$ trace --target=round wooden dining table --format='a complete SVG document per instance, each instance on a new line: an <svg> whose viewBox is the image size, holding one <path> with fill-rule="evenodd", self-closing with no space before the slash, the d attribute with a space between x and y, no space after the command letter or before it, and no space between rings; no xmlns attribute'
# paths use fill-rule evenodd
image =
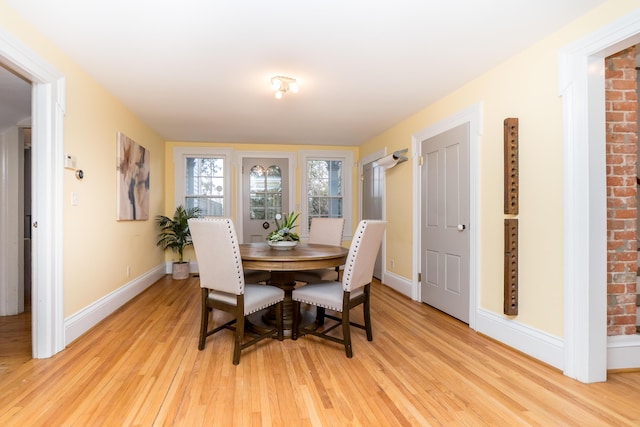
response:
<svg viewBox="0 0 640 427"><path fill-rule="evenodd" d="M244 269L267 271L272 274L268 284L283 289L285 293L283 315L285 336L290 336L292 324L292 306L291 293L296 286L295 275L296 271L329 268L333 268L344 264L348 253L348 249L340 246L304 243L300 243L292 249L286 250L273 249L266 242L248 243L239 245ZM273 309L259 315L250 316L250 320L257 328L262 321L270 325L274 323L275 315Z"/></svg>

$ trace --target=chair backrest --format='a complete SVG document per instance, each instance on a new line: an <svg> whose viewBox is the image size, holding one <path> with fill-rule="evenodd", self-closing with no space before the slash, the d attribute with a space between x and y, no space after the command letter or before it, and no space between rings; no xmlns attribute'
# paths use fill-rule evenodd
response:
<svg viewBox="0 0 640 427"><path fill-rule="evenodd" d="M345 220L342 218L328 218L314 217L312 219L309 234L309 243L322 244L340 246L342 242L342 238Z"/></svg>
<svg viewBox="0 0 640 427"><path fill-rule="evenodd" d="M354 234L345 264L342 283L344 291L352 291L371 282L373 278L373 272L377 254L379 250L386 225L386 221L378 220L361 220Z"/></svg>
<svg viewBox="0 0 640 427"><path fill-rule="evenodd" d="M239 295L244 293L244 275L238 240L233 222L228 218L193 218L188 220L189 227L197 260L201 287Z"/></svg>

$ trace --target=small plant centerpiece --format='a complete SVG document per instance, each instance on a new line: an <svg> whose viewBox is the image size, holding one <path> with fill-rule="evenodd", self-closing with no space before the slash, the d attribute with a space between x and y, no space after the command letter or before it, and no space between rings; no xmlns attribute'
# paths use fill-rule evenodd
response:
<svg viewBox="0 0 640 427"><path fill-rule="evenodd" d="M272 248L277 249L289 250L294 248L300 240L299 235L292 230L296 227L296 222L300 214L292 212L289 214L284 216L277 214L274 221L275 223L276 229L268 234L267 241Z"/></svg>
<svg viewBox="0 0 640 427"><path fill-rule="evenodd" d="M173 218L162 215L156 216L156 223L160 230L158 236L157 246L165 250L169 249L178 254L178 260L173 262L172 267L172 277L177 280L186 279L189 275L189 263L183 260L184 247L192 245L192 241L188 224L188 219L200 216L200 209L197 207L186 209L181 205L176 208Z"/></svg>

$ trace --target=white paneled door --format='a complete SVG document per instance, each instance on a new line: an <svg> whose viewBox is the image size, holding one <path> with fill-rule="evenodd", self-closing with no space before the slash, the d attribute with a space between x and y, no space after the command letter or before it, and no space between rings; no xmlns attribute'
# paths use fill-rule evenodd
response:
<svg viewBox="0 0 640 427"><path fill-rule="evenodd" d="M274 219L276 214L288 213L289 199L289 175L287 158L244 158L242 163L243 173L243 210L244 214L243 223L243 243L258 242L265 242L267 236L274 228Z"/></svg>
<svg viewBox="0 0 640 427"><path fill-rule="evenodd" d="M423 161L421 168L422 191L421 198L421 300L426 303L466 323L469 323L469 269L470 261L469 216L469 123L466 123L420 142Z"/></svg>

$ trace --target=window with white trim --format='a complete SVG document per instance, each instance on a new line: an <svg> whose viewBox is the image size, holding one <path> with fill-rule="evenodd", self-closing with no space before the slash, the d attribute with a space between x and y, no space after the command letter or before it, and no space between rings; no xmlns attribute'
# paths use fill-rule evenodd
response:
<svg viewBox="0 0 640 427"><path fill-rule="evenodd" d="M312 218L319 217L345 218L345 235L351 235L352 200L353 154L349 151L300 151L301 186L302 193L301 202L301 213L300 230L303 236L307 236Z"/></svg>
<svg viewBox="0 0 640 427"><path fill-rule="evenodd" d="M226 217L230 216L231 208L230 185L231 181L230 158L232 150L226 149L187 147L175 147L174 152L175 180L175 206L182 205L187 209L195 207L200 208L202 216Z"/></svg>

